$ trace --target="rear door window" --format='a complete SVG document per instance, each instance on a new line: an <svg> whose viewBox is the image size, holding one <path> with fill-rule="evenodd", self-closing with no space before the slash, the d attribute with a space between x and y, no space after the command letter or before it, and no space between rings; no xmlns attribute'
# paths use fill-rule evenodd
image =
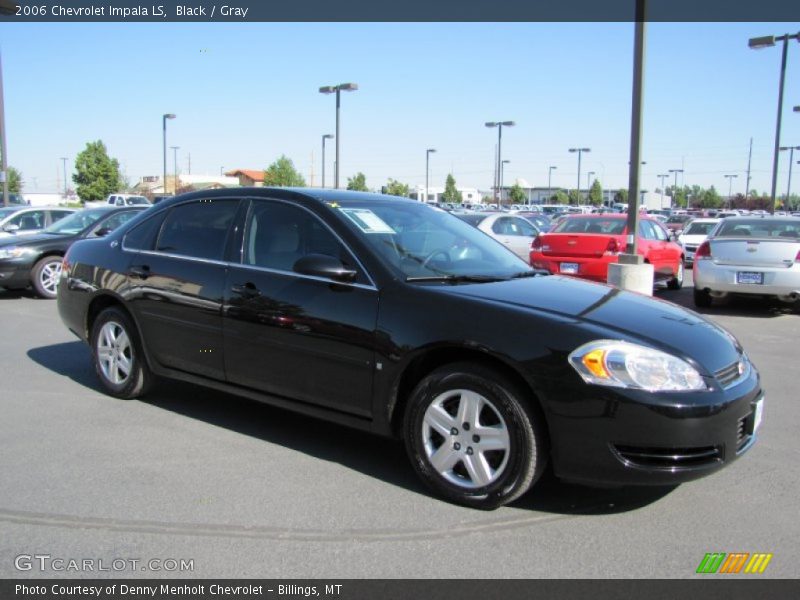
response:
<svg viewBox="0 0 800 600"><path fill-rule="evenodd" d="M218 261L223 259L226 239L230 226L234 219L238 206L238 200L230 199L212 200L201 200L177 206L171 209L164 222L155 249L160 252Z"/></svg>

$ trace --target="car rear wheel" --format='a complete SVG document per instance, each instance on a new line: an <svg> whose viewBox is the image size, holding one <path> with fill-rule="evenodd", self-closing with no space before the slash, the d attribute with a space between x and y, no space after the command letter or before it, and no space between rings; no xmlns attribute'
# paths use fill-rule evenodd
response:
<svg viewBox="0 0 800 600"><path fill-rule="evenodd" d="M433 491L450 501L480 509L492 509L511 502L527 491L539 477L546 463L543 424L526 401L525 394L500 373L477 364L461 363L439 368L421 381L412 393L406 414L404 427L406 447L416 472Z"/></svg>
<svg viewBox="0 0 800 600"><path fill-rule="evenodd" d="M712 303L712 298L708 290L698 290L696 287L694 290L694 303L696 307L703 308L709 308Z"/></svg>
<svg viewBox="0 0 800 600"><path fill-rule="evenodd" d="M62 260L62 256L47 256L38 261L35 265L32 271L32 283L35 290L38 295L44 298L52 299L56 298L57 292L57 288L61 273Z"/></svg>
<svg viewBox="0 0 800 600"><path fill-rule="evenodd" d="M667 285L669 289L674 290L678 290L682 288L684 280L684 275L685 269L683 260L680 260L679 262L677 271L675 275L672 279L668 281Z"/></svg>
<svg viewBox="0 0 800 600"><path fill-rule="evenodd" d="M115 397L126 399L136 398L146 393L152 382L153 376L145 360L134 324L126 313L116 308L108 308L98 316L92 328L91 341L95 370L105 390Z"/></svg>

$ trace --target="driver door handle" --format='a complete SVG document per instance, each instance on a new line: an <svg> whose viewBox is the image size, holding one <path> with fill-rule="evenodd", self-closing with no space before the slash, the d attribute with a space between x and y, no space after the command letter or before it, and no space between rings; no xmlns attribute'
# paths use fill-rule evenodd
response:
<svg viewBox="0 0 800 600"><path fill-rule="evenodd" d="M261 295L261 293L255 285L251 281L244 284L233 285L231 289L232 292L245 298L253 298L257 297Z"/></svg>
<svg viewBox="0 0 800 600"><path fill-rule="evenodd" d="M147 265L138 265L130 267L129 272L129 276L134 277L141 279L147 279L150 274L150 267Z"/></svg>

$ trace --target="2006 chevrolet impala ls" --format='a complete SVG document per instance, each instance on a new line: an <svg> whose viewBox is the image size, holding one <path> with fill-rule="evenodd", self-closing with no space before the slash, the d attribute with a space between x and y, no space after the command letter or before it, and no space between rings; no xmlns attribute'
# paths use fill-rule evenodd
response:
<svg viewBox="0 0 800 600"><path fill-rule="evenodd" d="M758 373L735 338L713 322L674 305L603 285L539 274L489 236L441 210L414 201L378 195L328 190L244 188L187 194L160 203L106 237L74 243L64 259L57 304L66 327L91 345L96 372L107 393L123 399L143 396L158 375L188 381L381 434L403 437L416 473L440 496L472 507L493 508L517 499L534 484L549 461L558 477L592 484L672 484L699 478L728 464L752 446L761 418L763 396Z"/></svg>

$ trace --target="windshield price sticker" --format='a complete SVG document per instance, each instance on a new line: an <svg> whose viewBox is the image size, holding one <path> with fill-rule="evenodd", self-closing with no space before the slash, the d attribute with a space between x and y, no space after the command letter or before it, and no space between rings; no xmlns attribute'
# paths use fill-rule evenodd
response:
<svg viewBox="0 0 800 600"><path fill-rule="evenodd" d="M344 208L340 210L365 233L371 233L394 234L397 232L393 229L372 211L368 209L352 208Z"/></svg>

